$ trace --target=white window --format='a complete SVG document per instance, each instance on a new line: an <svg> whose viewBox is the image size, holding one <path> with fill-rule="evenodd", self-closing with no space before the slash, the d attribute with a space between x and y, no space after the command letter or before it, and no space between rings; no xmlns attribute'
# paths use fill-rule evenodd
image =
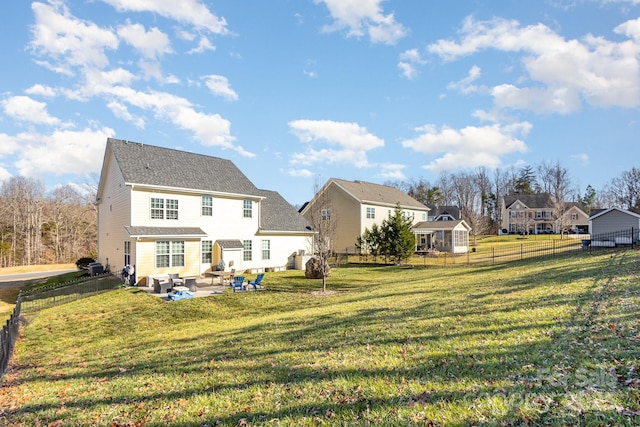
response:
<svg viewBox="0 0 640 427"><path fill-rule="evenodd" d="M151 198L151 219L165 219L178 220L178 199L173 199Z"/></svg>
<svg viewBox="0 0 640 427"><path fill-rule="evenodd" d="M541 211L536 211L535 216L536 219L539 219L543 218L543 212Z"/></svg>
<svg viewBox="0 0 640 427"><path fill-rule="evenodd" d="M174 199L167 199L166 202L166 219L177 220L178 218L178 200Z"/></svg>
<svg viewBox="0 0 640 427"><path fill-rule="evenodd" d="M246 198L243 202L243 217L246 218L252 218L252 201L247 199Z"/></svg>
<svg viewBox="0 0 640 427"><path fill-rule="evenodd" d="M571 216L571 220L574 221L578 220L578 214L576 213L572 213Z"/></svg>
<svg viewBox="0 0 640 427"><path fill-rule="evenodd" d="M202 255L201 258L201 262L204 264L211 264L212 262L212 241L208 240L204 240L201 244L201 251Z"/></svg>
<svg viewBox="0 0 640 427"><path fill-rule="evenodd" d="M331 218L331 209L322 209L321 214L322 220L330 220Z"/></svg>
<svg viewBox="0 0 640 427"><path fill-rule="evenodd" d="M243 243L243 260L246 261L251 261L252 259L252 241L250 240L244 240Z"/></svg>
<svg viewBox="0 0 640 427"><path fill-rule="evenodd" d="M156 248L155 263L155 268L180 267L184 266L185 255L184 252L185 246L184 241L156 241L155 248Z"/></svg>
<svg viewBox="0 0 640 427"><path fill-rule="evenodd" d="M164 199L160 198L151 198L151 218L154 219L164 219Z"/></svg>
<svg viewBox="0 0 640 427"><path fill-rule="evenodd" d="M213 197L211 196L202 196L201 207L201 212L202 216L212 216L213 214Z"/></svg>
<svg viewBox="0 0 640 427"><path fill-rule="evenodd" d="M130 241L124 241L124 266L129 265L131 264L130 257Z"/></svg>
<svg viewBox="0 0 640 427"><path fill-rule="evenodd" d="M369 207L367 207L366 210L366 218L369 219L375 219L375 208Z"/></svg>
<svg viewBox="0 0 640 427"><path fill-rule="evenodd" d="M270 240L262 240L262 259L265 260L270 260Z"/></svg>

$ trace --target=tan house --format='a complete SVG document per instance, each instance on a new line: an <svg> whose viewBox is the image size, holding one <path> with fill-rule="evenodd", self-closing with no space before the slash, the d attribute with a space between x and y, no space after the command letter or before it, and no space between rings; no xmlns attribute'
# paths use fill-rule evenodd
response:
<svg viewBox="0 0 640 427"><path fill-rule="evenodd" d="M398 205L405 216L411 218L413 224L427 220L429 208L398 189L393 187L360 181L352 181L330 178L310 202L304 205L300 212L312 224L316 221L332 221L334 225L332 232L332 249L339 253L356 253L355 245L358 237L367 229L371 229L374 224L381 225L383 221L392 215Z"/></svg>
<svg viewBox="0 0 640 427"><path fill-rule="evenodd" d="M562 232L579 233L589 233L589 217L578 203L566 202L561 206L557 206L548 192L538 194L518 194L506 196L502 199L501 214L501 233L553 234Z"/></svg>
<svg viewBox="0 0 640 427"><path fill-rule="evenodd" d="M237 271L287 268L293 264L292 256L311 247L312 233L306 220L276 192L258 189L230 160L144 144L108 138L96 199L98 214L98 261L115 272L121 271L126 264L135 266L137 280L146 280L155 275L177 274L181 277L199 276L223 261L228 270L232 264Z"/></svg>

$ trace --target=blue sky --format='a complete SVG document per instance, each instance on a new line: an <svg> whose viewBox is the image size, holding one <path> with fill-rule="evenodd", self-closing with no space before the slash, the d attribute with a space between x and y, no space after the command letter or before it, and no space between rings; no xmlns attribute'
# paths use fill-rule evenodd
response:
<svg viewBox="0 0 640 427"><path fill-rule="evenodd" d="M292 204L301 204L313 197L314 187L332 177L377 182L424 179L434 183L442 172L529 165L558 161L567 168L582 193L588 184L599 189L623 171L640 166L638 109L640 102L640 0L484 0L449 2L406 0L283 0L261 1L223 0L45 0L6 2L0 15L2 66L0 70L0 180L19 175L41 179L50 188L64 184L90 183L98 179L108 136L231 159L260 188L278 191Z"/></svg>

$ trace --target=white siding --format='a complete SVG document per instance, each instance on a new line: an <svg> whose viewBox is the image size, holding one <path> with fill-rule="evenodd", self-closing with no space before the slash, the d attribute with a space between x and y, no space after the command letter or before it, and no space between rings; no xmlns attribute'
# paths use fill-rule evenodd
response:
<svg viewBox="0 0 640 427"><path fill-rule="evenodd" d="M112 272L120 272L124 266L124 241L130 239L124 227L130 224L130 188L126 186L122 175L112 157L107 157L104 171L102 191L98 205L98 261L105 265L109 264ZM131 248L131 263L135 262L135 246L132 241Z"/></svg>

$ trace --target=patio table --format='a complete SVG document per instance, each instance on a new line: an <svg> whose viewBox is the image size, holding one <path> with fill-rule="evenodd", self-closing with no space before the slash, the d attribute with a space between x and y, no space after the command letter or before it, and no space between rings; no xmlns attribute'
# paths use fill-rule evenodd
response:
<svg viewBox="0 0 640 427"><path fill-rule="evenodd" d="M213 271L209 273L212 277L211 285L212 284L213 285L214 276L219 278L219 282L222 286L224 278L225 277L229 277L233 274L229 271L224 271L220 270L218 271Z"/></svg>

